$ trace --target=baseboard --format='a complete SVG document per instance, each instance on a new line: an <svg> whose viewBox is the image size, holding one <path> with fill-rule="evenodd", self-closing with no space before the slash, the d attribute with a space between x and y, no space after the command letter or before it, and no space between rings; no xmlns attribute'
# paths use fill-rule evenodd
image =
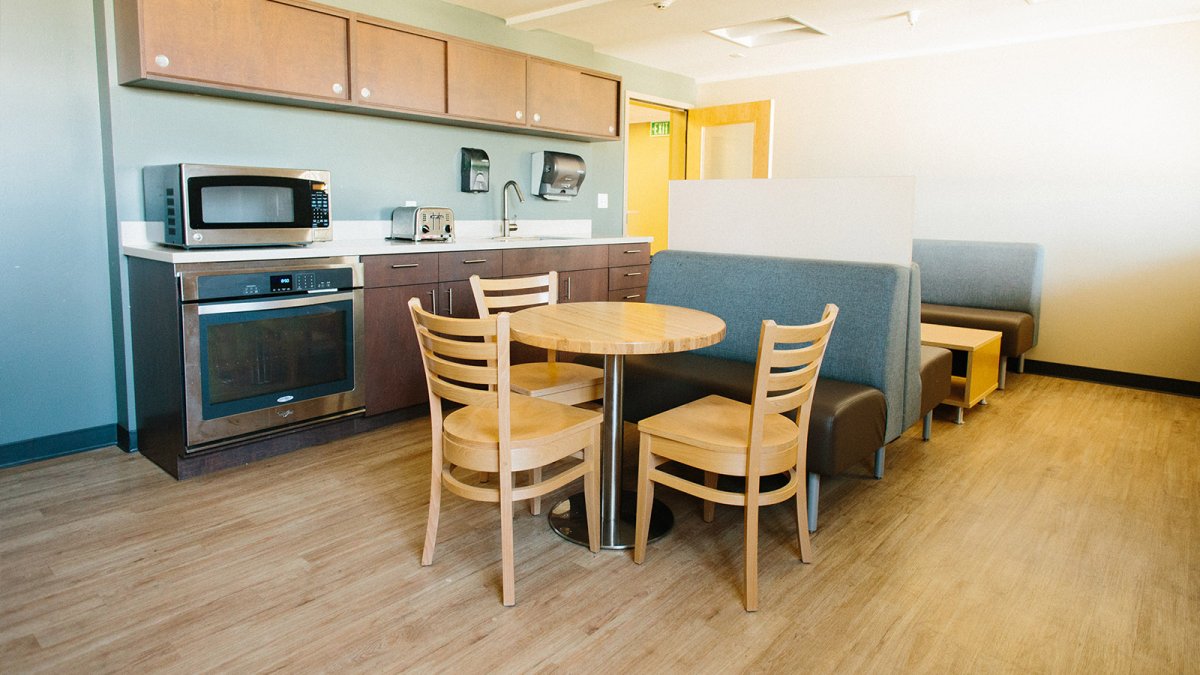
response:
<svg viewBox="0 0 1200 675"><path fill-rule="evenodd" d="M1026 359L1025 364L1025 371L1030 373L1098 383L1194 397L1200 397L1200 382L1168 378L1072 365ZM1009 358L1009 371L1015 370L1017 359Z"/></svg>
<svg viewBox="0 0 1200 675"><path fill-rule="evenodd" d="M41 460L72 454L116 444L118 432L115 425L105 425L0 445L0 468L4 468Z"/></svg>
<svg viewBox="0 0 1200 675"><path fill-rule="evenodd" d="M116 430L117 435L116 440L116 445L127 452L134 452L138 450L137 439L137 432L128 430L125 426L118 424Z"/></svg>

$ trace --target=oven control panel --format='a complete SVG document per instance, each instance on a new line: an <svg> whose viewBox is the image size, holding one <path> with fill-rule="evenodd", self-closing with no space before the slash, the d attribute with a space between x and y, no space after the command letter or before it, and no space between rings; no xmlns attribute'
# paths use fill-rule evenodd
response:
<svg viewBox="0 0 1200 675"><path fill-rule="evenodd" d="M289 271L262 271L207 275L197 278L198 300L254 297L329 291L352 288L354 281L353 269L347 267Z"/></svg>

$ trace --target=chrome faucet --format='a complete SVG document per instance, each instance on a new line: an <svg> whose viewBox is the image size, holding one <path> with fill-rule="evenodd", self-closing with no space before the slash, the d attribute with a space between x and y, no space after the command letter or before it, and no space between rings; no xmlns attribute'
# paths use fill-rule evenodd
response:
<svg viewBox="0 0 1200 675"><path fill-rule="evenodd" d="M505 237L509 236L518 229L515 212L510 212L508 192L509 187L513 188L517 197L520 202L524 202L525 199L518 183L514 180L510 180L503 185L502 192L502 227L501 236Z"/></svg>

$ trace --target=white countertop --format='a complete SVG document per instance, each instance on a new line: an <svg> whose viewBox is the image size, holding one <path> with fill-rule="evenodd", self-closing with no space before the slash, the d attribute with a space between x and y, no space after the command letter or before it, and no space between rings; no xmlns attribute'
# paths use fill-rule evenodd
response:
<svg viewBox="0 0 1200 675"><path fill-rule="evenodd" d="M522 221L516 236L535 236L548 238L500 242L491 239L492 233L500 231L498 221L461 221L456 224L458 238L454 243L397 241L385 239L391 222L381 221L346 221L333 224L334 240L303 246L183 249L152 242L155 228L162 229L162 222L125 221L120 224L123 255L173 263L220 262L258 260L275 260L343 256L425 253L493 249L537 248L651 242L652 237L629 237L595 238L590 236L591 221Z"/></svg>

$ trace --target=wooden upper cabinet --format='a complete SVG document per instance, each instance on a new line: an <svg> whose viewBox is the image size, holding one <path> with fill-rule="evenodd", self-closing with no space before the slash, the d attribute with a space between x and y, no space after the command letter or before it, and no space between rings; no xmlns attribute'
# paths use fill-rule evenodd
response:
<svg viewBox="0 0 1200 675"><path fill-rule="evenodd" d="M524 126L526 122L526 56L518 53L450 40L447 46L447 112L452 115Z"/></svg>
<svg viewBox="0 0 1200 675"><path fill-rule="evenodd" d="M532 127L601 136L619 137L620 84L618 80L584 71L571 66L530 58L528 73L529 85L529 120Z"/></svg>
<svg viewBox="0 0 1200 675"><path fill-rule="evenodd" d="M391 26L358 20L356 24L354 73L354 101L361 104L437 113L446 113L446 41L405 31Z"/></svg>
<svg viewBox="0 0 1200 675"><path fill-rule="evenodd" d="M621 137L621 78L457 38L306 0L112 0L119 83L422 120L588 140L611 140Z"/></svg>
<svg viewBox="0 0 1200 675"><path fill-rule="evenodd" d="M312 5L272 0L118 0L118 26L140 19L140 72L134 76L158 76L220 86L229 86L315 98L349 100L349 15ZM132 79L126 71L121 80Z"/></svg>

